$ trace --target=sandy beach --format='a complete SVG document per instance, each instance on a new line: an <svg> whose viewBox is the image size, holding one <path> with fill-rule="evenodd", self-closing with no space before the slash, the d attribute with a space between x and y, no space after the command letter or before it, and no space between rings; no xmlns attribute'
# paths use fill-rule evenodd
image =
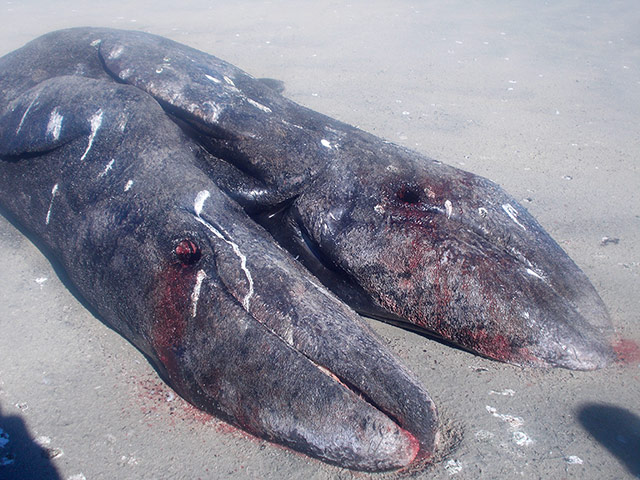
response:
<svg viewBox="0 0 640 480"><path fill-rule="evenodd" d="M134 29L162 35L217 56L256 76L283 80L287 98L401 145L495 181L524 205L590 278L609 309L616 331L617 363L595 372L523 369L484 359L413 333L370 320L375 331L423 382L439 408L445 444L435 463L424 471L372 475L340 469L253 437L191 407L162 382L143 356L123 338L103 324L68 290L43 254L2 215L0 222L0 479L43 478L71 480L126 479L369 479L404 478L437 479L578 478L582 480L640 478L640 168L640 10L634 1L592 2L538 2L324 1L313 2L273 1L205 2L105 1L95 5L73 0L54 2L12 0L1 3L0 56L49 31L78 25Z"/></svg>

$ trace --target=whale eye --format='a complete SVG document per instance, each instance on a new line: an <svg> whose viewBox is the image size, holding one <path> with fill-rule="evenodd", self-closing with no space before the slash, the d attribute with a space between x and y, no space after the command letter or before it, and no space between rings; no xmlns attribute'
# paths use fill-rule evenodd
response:
<svg viewBox="0 0 640 480"><path fill-rule="evenodd" d="M397 198L404 203L411 204L416 204L420 203L420 192L415 186L409 185L405 185L395 193Z"/></svg>
<svg viewBox="0 0 640 480"><path fill-rule="evenodd" d="M188 239L184 239L179 242L176 246L174 251L180 262L186 265L192 265L196 263L201 257L201 253L200 249L196 243L192 240Z"/></svg>

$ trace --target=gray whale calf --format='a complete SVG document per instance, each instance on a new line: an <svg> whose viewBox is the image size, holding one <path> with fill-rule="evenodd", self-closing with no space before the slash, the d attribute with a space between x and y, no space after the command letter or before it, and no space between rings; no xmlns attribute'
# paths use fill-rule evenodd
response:
<svg viewBox="0 0 640 480"><path fill-rule="evenodd" d="M0 59L0 204L60 262L79 291L106 322L147 355L166 380L187 400L257 435L342 466L362 470L391 470L431 456L438 443L437 411L423 387L380 342L352 310L435 335L480 355L515 364L587 369L603 367L612 359L607 337L612 329L606 309L588 279L524 208L492 182L409 151L289 101L276 90L218 58L149 33L83 28L49 33Z"/></svg>
<svg viewBox="0 0 640 480"><path fill-rule="evenodd" d="M3 110L0 120L0 196L2 205L54 255L80 293L108 324L143 351L170 385L190 402L235 424L252 433L344 467L366 470L395 469L432 454L437 438L436 410L425 389L375 337L360 317L327 291L203 173L195 153L198 149L150 96L132 86L77 76L52 76L32 84L11 81L10 88L21 86L21 93L8 92L2 76ZM89 31L78 31L72 36L80 42L97 38ZM0 61L3 72L15 71L8 56Z"/></svg>

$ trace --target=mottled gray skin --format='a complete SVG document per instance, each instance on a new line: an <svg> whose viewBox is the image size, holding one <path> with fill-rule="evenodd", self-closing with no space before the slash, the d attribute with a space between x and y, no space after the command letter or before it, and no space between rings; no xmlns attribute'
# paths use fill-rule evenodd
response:
<svg viewBox="0 0 640 480"><path fill-rule="evenodd" d="M200 147L208 175L335 293L360 312L437 335L464 348L495 359L521 365L559 366L574 369L592 369L604 366L613 358L607 341L612 329L606 308L588 279L527 211L497 185L481 177L447 166L300 106L240 70L212 56L162 38L139 33L123 32L105 36L97 50L104 70L98 72L137 87L153 96Z"/></svg>
<svg viewBox="0 0 640 480"><path fill-rule="evenodd" d="M437 441L435 411L426 393L371 335L347 307L328 294L255 223L259 223L337 295L358 311L440 336L464 348L498 360L523 365L547 365L586 370L605 366L612 356L606 340L612 329L606 309L587 278L521 205L488 180L434 161L293 103L263 82L212 56L166 39L142 33L100 29L74 29L51 33L0 59L0 151L2 176L0 202L58 257L81 292L106 320L146 353L183 396L253 432L341 465L370 470L399 467L411 461L417 438L421 457L428 457ZM364 395L378 410L351 393L345 384ZM375 441L381 443L380 453L364 454ZM311 395L312 402L300 404L300 392ZM320 364L343 382L315 367ZM357 422L357 414L374 420Z"/></svg>
<svg viewBox="0 0 640 480"><path fill-rule="evenodd" d="M156 44L156 37L103 30L80 29L52 34L0 59L0 204L61 264L73 284L104 321L128 339L148 357L171 386L190 402L259 436L344 467L371 471L395 469L431 456L437 444L437 414L430 397L412 374L384 347L359 316L323 287L208 177L200 146L186 135L151 96L137 88L115 82L103 68L100 45L128 37Z"/></svg>

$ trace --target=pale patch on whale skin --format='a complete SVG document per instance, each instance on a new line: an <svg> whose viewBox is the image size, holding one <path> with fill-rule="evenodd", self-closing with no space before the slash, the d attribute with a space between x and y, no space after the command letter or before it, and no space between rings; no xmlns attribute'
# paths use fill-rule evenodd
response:
<svg viewBox="0 0 640 480"><path fill-rule="evenodd" d="M272 110L268 107L256 101L249 98L247 98L247 101L252 105L257 108L266 113L272 113Z"/></svg>
<svg viewBox="0 0 640 480"><path fill-rule="evenodd" d="M58 111L58 106L51 112L47 126L47 131L46 129L47 134L52 136L54 140L58 140L60 136L62 126L63 118L64 118Z"/></svg>
<svg viewBox="0 0 640 480"><path fill-rule="evenodd" d="M111 159L109 163L105 166L104 170L98 175L98 178L104 177L107 174L113 169L113 166L115 162L115 159Z"/></svg>
<svg viewBox="0 0 640 480"><path fill-rule="evenodd" d="M542 280L544 279L544 277L537 273L537 272L530 268L527 268L526 271L528 274Z"/></svg>
<svg viewBox="0 0 640 480"><path fill-rule="evenodd" d="M203 281L207 276L206 272L203 270L199 270L197 274L196 281L191 297L191 316L195 317L197 313L197 307L200 296L201 289Z"/></svg>
<svg viewBox="0 0 640 480"><path fill-rule="evenodd" d="M38 98L39 95L36 95L33 100L32 100L23 114L23 115L19 123L18 127L16 131L16 135L20 133L20 129L21 130L25 120L32 107L35 103Z"/></svg>
<svg viewBox="0 0 640 480"><path fill-rule="evenodd" d="M450 200L446 200L444 203L445 208L446 212L447 218L450 219L453 211L453 206L451 201Z"/></svg>
<svg viewBox="0 0 640 480"><path fill-rule="evenodd" d="M207 74L205 74L205 77L209 80L217 84L220 84L221 82L220 80L214 77Z"/></svg>
<svg viewBox="0 0 640 480"><path fill-rule="evenodd" d="M519 213L512 205L507 203L507 204L502 205L502 208L507 214L511 219L514 222L524 230L526 230L525 226L519 222L518 217Z"/></svg>
<svg viewBox="0 0 640 480"><path fill-rule="evenodd" d="M220 115L225 111L225 107L211 101L206 101L202 103L210 108L209 121L215 124L219 119ZM194 104L195 109L197 110L198 106Z"/></svg>
<svg viewBox="0 0 640 480"><path fill-rule="evenodd" d="M46 216L45 223L47 225L49 225L50 221L51 213L55 196L56 196L58 191L59 185L57 182L53 187L51 193L51 198L48 211Z"/></svg>
<svg viewBox="0 0 640 480"><path fill-rule="evenodd" d="M110 59L115 59L119 58L124 50L124 46L120 45L118 46L113 48L108 55L109 60Z"/></svg>
<svg viewBox="0 0 640 480"><path fill-rule="evenodd" d="M91 131L87 147L81 158L83 162L91 149L96 134L102 123L103 111L102 109L98 109L90 119Z"/></svg>

